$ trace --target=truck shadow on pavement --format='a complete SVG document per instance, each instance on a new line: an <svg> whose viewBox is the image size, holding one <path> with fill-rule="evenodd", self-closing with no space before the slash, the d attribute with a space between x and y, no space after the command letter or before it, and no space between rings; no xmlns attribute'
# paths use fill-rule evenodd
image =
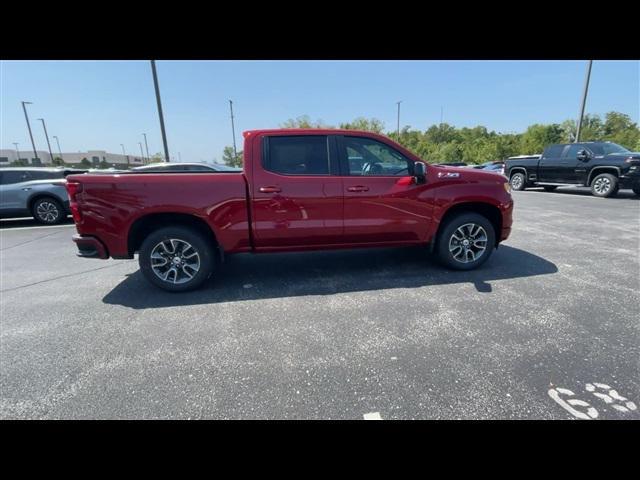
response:
<svg viewBox="0 0 640 480"><path fill-rule="evenodd" d="M528 188L524 191L528 193L538 193L546 195L559 195L582 196L594 197L593 196L589 187L560 187L552 192L547 192L540 188ZM633 191L627 189L618 191L616 195L608 198L602 198L601 201L624 200L640 201L640 196L635 195Z"/></svg>
<svg viewBox="0 0 640 480"><path fill-rule="evenodd" d="M477 270L464 272L445 269L435 262L422 247L349 250L255 255L243 254L228 256L211 279L196 291L180 293L164 292L146 281L140 271L131 274L103 298L104 303L124 306L136 309L157 308L172 306L206 304L313 295L328 295L399 288L414 288L427 286L472 283L478 292L487 293L492 291L491 281L519 278L556 273L558 269L555 264L533 254L502 244L488 261Z"/></svg>

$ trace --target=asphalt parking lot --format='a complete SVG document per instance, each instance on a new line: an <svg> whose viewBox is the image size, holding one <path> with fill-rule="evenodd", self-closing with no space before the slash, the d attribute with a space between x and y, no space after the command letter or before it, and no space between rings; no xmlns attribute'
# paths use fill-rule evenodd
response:
<svg viewBox="0 0 640 480"><path fill-rule="evenodd" d="M612 199L594 198L584 189L566 188L552 193L536 190L515 193L514 232L483 267L473 272L448 272L430 260L422 248L230 256L207 288L186 294L167 294L146 283L138 271L137 260L105 261L76 258L72 224L40 228L31 220L1 221L0 418L361 419L571 419L583 417L603 419L640 419L640 199L625 189Z"/></svg>

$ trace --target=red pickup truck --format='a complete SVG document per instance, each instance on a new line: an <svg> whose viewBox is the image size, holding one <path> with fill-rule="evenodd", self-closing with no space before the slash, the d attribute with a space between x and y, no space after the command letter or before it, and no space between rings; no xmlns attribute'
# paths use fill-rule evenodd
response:
<svg viewBox="0 0 640 480"><path fill-rule="evenodd" d="M78 233L73 238L82 257L128 259L138 252L140 268L150 282L168 291L184 291L196 288L209 278L226 254L245 252L275 252L343 248L424 245L446 266L467 271L482 264L510 233L513 204L508 181L504 176L478 170L427 165L411 152L384 136L352 130L279 129L244 131L244 164L242 172L196 172L85 174L66 177L70 206Z"/></svg>

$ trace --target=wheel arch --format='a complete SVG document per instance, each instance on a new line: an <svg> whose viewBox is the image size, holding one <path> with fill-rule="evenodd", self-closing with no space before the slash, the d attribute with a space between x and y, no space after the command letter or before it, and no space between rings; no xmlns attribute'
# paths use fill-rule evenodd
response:
<svg viewBox="0 0 640 480"><path fill-rule="evenodd" d="M523 173L525 176L525 183L528 181L527 176L527 171L525 167L512 167L509 171L509 178L510 180L514 173Z"/></svg>
<svg viewBox="0 0 640 480"><path fill-rule="evenodd" d="M203 234L211 243L212 248L221 256L222 252L217 239L215 233L207 222L201 218L195 215L185 213L171 212L163 212L161 213L151 213L143 216L135 220L129 228L127 238L127 250L129 255L133 256L134 253L138 251L144 240L149 234L158 229L170 226L179 226L191 228Z"/></svg>
<svg viewBox="0 0 640 480"><path fill-rule="evenodd" d="M452 205L446 210L441 219L437 228L432 245L437 243L443 227L450 219L459 214L466 213L476 213L481 215L488 219L494 228L496 247L501 236L503 220L501 211L498 207L492 204L484 202L465 202Z"/></svg>
<svg viewBox="0 0 640 480"><path fill-rule="evenodd" d="M598 166L592 168L589 173L587 181L586 186L590 186L593 180L597 175L605 173L609 173L614 175L619 178L620 174L620 170L619 167L613 166Z"/></svg>

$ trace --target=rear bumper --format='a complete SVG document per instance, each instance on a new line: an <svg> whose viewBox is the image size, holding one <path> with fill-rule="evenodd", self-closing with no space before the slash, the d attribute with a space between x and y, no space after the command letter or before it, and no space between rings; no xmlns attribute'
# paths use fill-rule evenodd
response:
<svg viewBox="0 0 640 480"><path fill-rule="evenodd" d="M108 259L109 255L105 245L98 239L94 237L75 234L72 238L78 249L77 255L86 258L91 258Z"/></svg>

